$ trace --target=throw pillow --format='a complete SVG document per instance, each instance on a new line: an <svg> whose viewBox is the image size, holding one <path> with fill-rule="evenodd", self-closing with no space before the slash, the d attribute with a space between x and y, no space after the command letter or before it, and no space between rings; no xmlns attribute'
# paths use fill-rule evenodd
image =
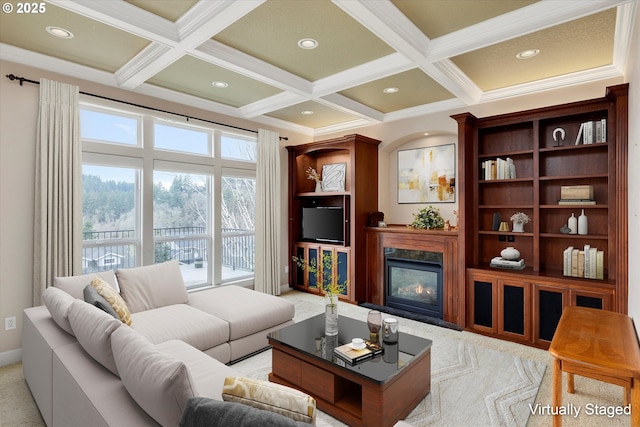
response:
<svg viewBox="0 0 640 427"><path fill-rule="evenodd" d="M90 284L85 287L83 291L84 297L84 301L102 310L111 315L115 318L120 320L119 316L108 302L100 295L95 287Z"/></svg>
<svg viewBox="0 0 640 427"><path fill-rule="evenodd" d="M49 311L52 317L58 326L68 333L72 335L74 334L69 321L69 310L72 304L76 299L64 291L54 287L48 287L42 292L41 297L45 305Z"/></svg>
<svg viewBox="0 0 640 427"><path fill-rule="evenodd" d="M108 270L110 271L99 272L82 275L63 277L54 277L53 286L66 292L75 298L79 299L83 299L83 290L94 278L100 278L117 290L116 280L113 270Z"/></svg>
<svg viewBox="0 0 640 427"><path fill-rule="evenodd" d="M186 410L184 412L180 421L180 427L225 427L232 426L255 427L284 427L307 426L310 424L295 421L282 415L233 402L225 402L203 397L197 397L189 400Z"/></svg>
<svg viewBox="0 0 640 427"><path fill-rule="evenodd" d="M271 411L288 417L294 420L309 423L315 423L316 402L314 398L305 393L283 385L249 378L235 377L226 377L224 385L222 395L224 401L230 401L244 404L260 409Z"/></svg>
<svg viewBox="0 0 640 427"><path fill-rule="evenodd" d="M122 296L129 306L133 313L175 304L188 304L188 296L178 261L174 260L148 266L117 270L116 274Z"/></svg>
<svg viewBox="0 0 640 427"><path fill-rule="evenodd" d="M131 327L132 321L131 314L125 302L115 289L110 286L100 278L96 278L90 283L97 291L111 306L118 315L121 321Z"/></svg>
<svg viewBox="0 0 640 427"><path fill-rule="evenodd" d="M177 426L182 414L187 405L187 401L195 395L185 364L176 358L160 351L145 338L129 327L122 327L113 333L111 338L114 357L120 377L126 389L139 406L160 424L164 426Z"/></svg>
<svg viewBox="0 0 640 427"><path fill-rule="evenodd" d="M120 327L122 326L122 322L96 307L81 300L77 299L72 303L69 313L69 319L71 326L78 341L84 350L95 360L116 375L118 374L111 346L111 334Z"/></svg>

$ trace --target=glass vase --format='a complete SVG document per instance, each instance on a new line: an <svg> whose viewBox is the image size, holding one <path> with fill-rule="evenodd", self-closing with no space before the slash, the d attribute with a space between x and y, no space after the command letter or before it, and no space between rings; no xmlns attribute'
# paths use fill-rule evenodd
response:
<svg viewBox="0 0 640 427"><path fill-rule="evenodd" d="M324 298L325 308L325 336L334 336L338 334L338 294L327 293Z"/></svg>

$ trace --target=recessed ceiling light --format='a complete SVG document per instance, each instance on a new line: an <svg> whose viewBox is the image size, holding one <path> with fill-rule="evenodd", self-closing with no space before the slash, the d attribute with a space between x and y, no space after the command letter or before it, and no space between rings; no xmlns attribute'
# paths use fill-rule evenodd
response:
<svg viewBox="0 0 640 427"><path fill-rule="evenodd" d="M429 132L425 132L424 135L424 136L428 136L429 134Z"/></svg>
<svg viewBox="0 0 640 427"><path fill-rule="evenodd" d="M216 87L217 88L226 88L229 86L227 82L221 81L214 81L213 83L212 81L212 86Z"/></svg>
<svg viewBox="0 0 640 427"><path fill-rule="evenodd" d="M397 93L400 90L396 87L388 87L383 89L383 92L387 94Z"/></svg>
<svg viewBox="0 0 640 427"><path fill-rule="evenodd" d="M305 110L301 111L301 114L304 115L313 115L314 113L314 111L310 110Z"/></svg>
<svg viewBox="0 0 640 427"><path fill-rule="evenodd" d="M521 59L529 59L534 57L540 53L540 49L526 49L516 54L516 58Z"/></svg>
<svg viewBox="0 0 640 427"><path fill-rule="evenodd" d="M70 31L63 28L53 26L49 26L45 28L47 32L54 36L65 39L70 39L74 37L73 33L70 32Z"/></svg>
<svg viewBox="0 0 640 427"><path fill-rule="evenodd" d="M309 50L310 49L315 49L318 45L319 44L317 40L310 38L304 38L299 40L297 44L300 48Z"/></svg>

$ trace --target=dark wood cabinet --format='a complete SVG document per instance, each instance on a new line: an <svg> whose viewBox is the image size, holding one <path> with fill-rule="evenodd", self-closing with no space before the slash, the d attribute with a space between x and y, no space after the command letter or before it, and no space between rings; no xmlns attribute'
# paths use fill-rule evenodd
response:
<svg viewBox="0 0 640 427"><path fill-rule="evenodd" d="M353 302L364 302L366 298L366 241L365 232L370 214L378 212L378 146L381 141L355 134L334 139L287 147L289 159L289 255L309 260L314 259L321 266L323 254L329 255L334 261L331 270L332 277L340 283L348 283L341 299ZM343 240L338 243L303 238L303 208L341 208L343 213ZM333 164L345 164L344 190L336 191L316 191L316 182L307 178L307 169L312 168L322 174L323 166ZM318 282L322 279L323 271L317 276L299 269L294 262L290 261L289 279L292 286L298 289L318 293Z"/></svg>
<svg viewBox="0 0 640 427"><path fill-rule="evenodd" d="M460 246L467 270L467 328L547 348L563 308L569 305L581 305L626 313L628 281L627 136L628 129L627 84L607 88L606 97L479 119L468 113L452 116L458 123ZM569 246L582 250L586 244L603 252L603 279L567 276L564 271L564 252ZM489 263L507 246L517 247L526 263L526 269L519 271L491 268ZM562 187L592 185L595 204L560 203ZM524 226L524 232L498 231L494 225L497 216L511 227L510 217L517 212L523 212L532 220ZM588 219L588 234L565 234L561 230L572 214L578 218L583 209ZM604 129L593 143L584 143L580 134L583 123L592 123L594 128ZM485 172L497 158L514 165L515 174ZM491 283L492 298L487 297L489 288L485 283Z"/></svg>

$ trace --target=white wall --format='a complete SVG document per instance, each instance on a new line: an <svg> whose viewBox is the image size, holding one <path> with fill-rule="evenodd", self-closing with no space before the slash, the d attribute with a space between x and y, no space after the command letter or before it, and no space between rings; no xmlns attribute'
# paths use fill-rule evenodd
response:
<svg viewBox="0 0 640 427"><path fill-rule="evenodd" d="M640 8L637 7L634 33L632 38L635 42L631 49L631 53L626 72L626 81L630 82L629 94L629 142L628 146L629 164L628 184L629 220L629 295L628 314L633 317L636 325L636 332L640 334L640 270L637 266L640 258L640 220L640 170L638 166L640 162Z"/></svg>

